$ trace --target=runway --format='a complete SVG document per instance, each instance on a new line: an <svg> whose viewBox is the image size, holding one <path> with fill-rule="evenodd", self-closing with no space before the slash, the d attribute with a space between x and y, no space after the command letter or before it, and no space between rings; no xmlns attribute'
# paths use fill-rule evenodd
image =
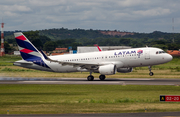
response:
<svg viewBox="0 0 180 117"><path fill-rule="evenodd" d="M169 79L151 78L108 78L104 80L106 81L101 81L97 78L96 77L94 81L87 81L87 79L85 78L22 78L4 77L0 77L0 84L83 84L102 85L170 85L179 86L180 84L180 79ZM70 116L77 117L81 116L90 117L110 117L108 116L117 117L122 116L122 117L126 116L127 117L145 117L143 116L149 117L153 117L151 116L158 117L179 116L180 114L180 112L157 112L153 113L117 113L111 114L107 113L103 114L58 114L48 115L50 114L44 115L45 114L39 115L16 115L0 115L0 116L4 116L23 117L29 116L27 117L37 117L41 116L46 117L52 117L52 116L56 117L60 116L61 117L72 117Z"/></svg>
<svg viewBox="0 0 180 117"><path fill-rule="evenodd" d="M87 79L85 78L20 78L4 77L0 77L0 84L86 84L103 85L103 84L110 85L174 85L179 86L180 84L180 79L167 79L149 78L108 78L103 81L101 81L97 78L96 77L94 81L87 81Z"/></svg>
<svg viewBox="0 0 180 117"><path fill-rule="evenodd" d="M0 115L0 116L7 117L11 116L12 117L180 117L179 114L180 116L180 112L158 112L154 113L113 113L115 114L111 113L97 114L45 114L47 115L43 114L36 114L38 115L34 114L35 115L31 114L25 115L27 114L19 115Z"/></svg>

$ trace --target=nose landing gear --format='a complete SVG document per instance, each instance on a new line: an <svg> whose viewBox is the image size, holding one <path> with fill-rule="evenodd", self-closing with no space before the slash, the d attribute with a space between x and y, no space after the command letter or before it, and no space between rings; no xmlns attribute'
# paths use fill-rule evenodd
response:
<svg viewBox="0 0 180 117"><path fill-rule="evenodd" d="M152 76L155 74L152 72L151 71L151 66L148 66L150 72L149 75Z"/></svg>

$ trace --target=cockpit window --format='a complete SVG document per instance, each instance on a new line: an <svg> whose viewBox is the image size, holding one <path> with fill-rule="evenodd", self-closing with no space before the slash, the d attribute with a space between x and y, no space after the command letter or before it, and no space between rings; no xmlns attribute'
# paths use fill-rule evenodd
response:
<svg viewBox="0 0 180 117"><path fill-rule="evenodd" d="M165 53L167 52L161 51L157 51L156 54L160 54Z"/></svg>

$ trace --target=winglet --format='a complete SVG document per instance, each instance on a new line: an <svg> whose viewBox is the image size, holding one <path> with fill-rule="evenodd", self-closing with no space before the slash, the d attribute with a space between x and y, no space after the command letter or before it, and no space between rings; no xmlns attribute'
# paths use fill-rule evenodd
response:
<svg viewBox="0 0 180 117"><path fill-rule="evenodd" d="M97 47L99 51L102 51L98 45L96 44L93 45Z"/></svg>

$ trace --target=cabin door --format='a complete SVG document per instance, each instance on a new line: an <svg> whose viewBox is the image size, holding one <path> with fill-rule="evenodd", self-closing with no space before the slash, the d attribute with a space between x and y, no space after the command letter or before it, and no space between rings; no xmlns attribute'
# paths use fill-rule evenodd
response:
<svg viewBox="0 0 180 117"><path fill-rule="evenodd" d="M149 50L145 50L145 60L151 59L150 58L150 51Z"/></svg>

